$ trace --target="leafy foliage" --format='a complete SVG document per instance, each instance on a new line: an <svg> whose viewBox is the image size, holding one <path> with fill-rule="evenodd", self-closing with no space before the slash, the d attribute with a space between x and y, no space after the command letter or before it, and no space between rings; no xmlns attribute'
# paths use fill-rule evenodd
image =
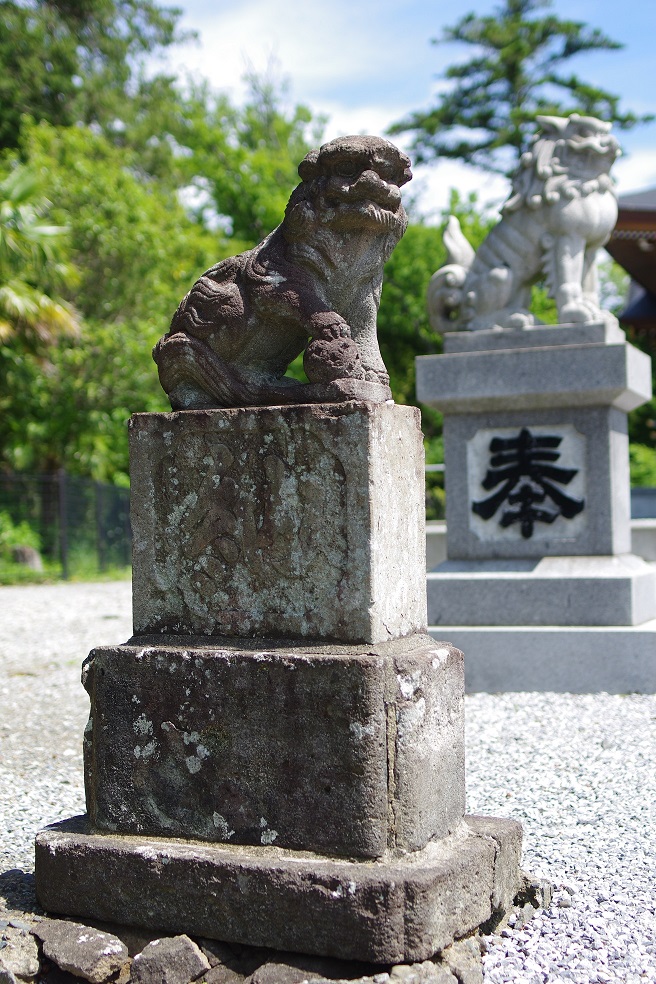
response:
<svg viewBox="0 0 656 984"><path fill-rule="evenodd" d="M631 484L634 486L656 487L656 448L640 444L630 443L629 450Z"/></svg>
<svg viewBox="0 0 656 984"><path fill-rule="evenodd" d="M492 15L467 14L432 43L457 43L475 49L472 57L449 66L443 76L452 83L432 109L412 113L389 129L392 134L410 132L414 134L412 145L417 163L425 163L438 158L458 159L496 172L511 173L522 153L528 149L537 114L567 115L575 111L609 120L623 129L652 118L619 111L619 97L585 81L564 67L574 57L589 51L619 50L622 46L597 29L575 20L563 20L552 14L541 14L551 0L505 0Z"/></svg>
<svg viewBox="0 0 656 984"><path fill-rule="evenodd" d="M41 546L38 533L32 529L25 520L15 524L8 512L4 510L0 512L0 554L8 554L13 547L30 547L38 551Z"/></svg>
<svg viewBox="0 0 656 984"><path fill-rule="evenodd" d="M126 421L132 412L169 409L150 354L155 341L165 332L178 302L201 272L221 258L246 248L260 238L259 225L267 224L266 233L281 220L287 199L298 178L295 167L308 148L300 135L309 114L299 109L286 116L278 107L275 94L269 92L267 108L252 103L237 111L227 106L222 122L214 120L209 105L186 122L185 144L173 142L184 151L164 176L146 172L141 145L120 147L114 137L84 126L65 127L23 119L19 150L8 159L8 172L21 173L17 155L28 161L34 181L46 183L53 205L48 213L53 229L67 227L67 260L76 277L60 284L64 305L74 302L80 323L76 338L48 336L45 364L22 338L0 339L0 407L4 425L0 436L0 466L51 472L63 466L70 472L127 485L128 477ZM266 125L279 134L278 162L231 199L224 195L209 212L238 206L230 238L207 219L180 204L190 175L201 173L206 146L209 167L211 145L224 147L226 172L212 171L228 188L230 174L251 168L254 176L266 156ZM54 263L46 262L36 278L42 282L53 275ZM251 158L245 156L240 142L250 129ZM0 300L9 283L0 265Z"/></svg>
<svg viewBox="0 0 656 984"><path fill-rule="evenodd" d="M71 243L70 259L77 272L77 284L70 290L83 321L73 344L69 338L51 339L46 370L23 346L7 344L0 351L0 376L4 383L0 397L0 410L11 408L3 441L3 460L13 468L51 471L64 465L72 474L87 474L102 480L127 482L126 421L132 411L168 409L149 353L155 341L165 331L175 307L199 272L227 251L224 244L188 217L173 191L154 182L144 182L130 166L133 159L102 136L80 127L58 128L43 123L24 132L25 145L33 170L48 181L57 206L51 212L57 220L68 223Z"/></svg>
<svg viewBox="0 0 656 984"><path fill-rule="evenodd" d="M323 120L314 118L307 107L299 105L288 111L284 108L284 88L269 79L248 75L250 95L244 107L234 108L224 96L214 96L206 86L196 87L185 107L185 130L176 133L176 139L183 141L188 154L180 164L191 186L198 191L199 217L213 216L223 223L229 235L237 241L251 246L261 241L282 219L290 193L299 181L297 166L308 151L319 143Z"/></svg>
<svg viewBox="0 0 656 984"><path fill-rule="evenodd" d="M56 125L94 124L112 132L118 119L126 127L151 110L159 94L172 81L161 75L149 80L143 73L143 58L183 38L177 27L180 11L172 7L161 7L152 0L26 0L22 2L2 1L0 9L0 149L18 147L24 115Z"/></svg>
<svg viewBox="0 0 656 984"><path fill-rule="evenodd" d="M0 183L0 342L17 335L34 352L60 334L74 335L79 327L74 309L57 295L57 290L72 279L72 269L65 259L64 233L65 227L46 223L44 219L51 205L40 193L36 176L24 167L14 167Z"/></svg>

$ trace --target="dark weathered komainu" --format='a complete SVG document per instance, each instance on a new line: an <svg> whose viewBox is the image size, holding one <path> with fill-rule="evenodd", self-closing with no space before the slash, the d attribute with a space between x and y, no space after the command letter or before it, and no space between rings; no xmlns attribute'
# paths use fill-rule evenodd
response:
<svg viewBox="0 0 656 984"><path fill-rule="evenodd" d="M357 398L380 401L390 398L389 381L378 347L375 324L382 286L383 267L408 224L399 189L411 178L410 159L385 139L367 136L340 137L309 153L297 168L302 181L290 197L283 222L257 248L218 263L201 277L179 305L169 330L153 350L160 378L174 409L205 409L238 406L320 402ZM288 366L302 351L309 385L285 376Z"/></svg>

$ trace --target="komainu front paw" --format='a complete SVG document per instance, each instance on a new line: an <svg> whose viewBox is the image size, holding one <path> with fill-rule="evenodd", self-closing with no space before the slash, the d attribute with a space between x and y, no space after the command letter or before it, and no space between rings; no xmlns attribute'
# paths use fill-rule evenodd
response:
<svg viewBox="0 0 656 984"><path fill-rule="evenodd" d="M595 305L582 299L577 301L572 301L562 306L559 311L559 319L561 324L584 324L603 320L601 310Z"/></svg>
<svg viewBox="0 0 656 984"><path fill-rule="evenodd" d="M355 379L364 379L364 372L361 362L360 352L355 342L349 337L343 337L337 336L316 338L309 343L305 351L303 362L304 369L309 381L313 383L328 383L338 379L350 378Z"/></svg>

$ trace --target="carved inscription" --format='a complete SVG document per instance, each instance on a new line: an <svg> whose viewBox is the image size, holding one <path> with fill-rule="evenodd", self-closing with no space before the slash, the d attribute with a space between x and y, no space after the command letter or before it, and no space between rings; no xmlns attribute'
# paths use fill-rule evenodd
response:
<svg viewBox="0 0 656 984"><path fill-rule="evenodd" d="M542 426L478 432L468 449L472 530L483 539L496 538L509 535L527 540L547 536L560 538L577 535L584 520L585 500L584 487L585 438L570 426L564 425L558 429Z"/></svg>
<svg viewBox="0 0 656 984"><path fill-rule="evenodd" d="M486 490L497 488L487 499L472 503L472 510L486 520L491 518L505 502L508 507L501 512L499 523L503 528L517 523L524 538L532 538L535 522L551 524L560 516L570 520L584 509L584 501L567 495L560 486L569 484L577 473L578 469L565 469L554 464L560 457L559 446L563 438L555 435L534 436L527 428L523 428L517 437L507 438L494 437L490 443L490 466L482 483Z"/></svg>

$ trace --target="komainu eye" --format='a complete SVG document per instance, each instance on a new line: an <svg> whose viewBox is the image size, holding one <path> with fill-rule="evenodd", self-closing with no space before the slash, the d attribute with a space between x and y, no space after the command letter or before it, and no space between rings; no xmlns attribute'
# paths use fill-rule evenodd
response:
<svg viewBox="0 0 656 984"><path fill-rule="evenodd" d="M334 173L341 177L354 177L360 170L356 162L349 160L344 160L336 163L334 167Z"/></svg>

